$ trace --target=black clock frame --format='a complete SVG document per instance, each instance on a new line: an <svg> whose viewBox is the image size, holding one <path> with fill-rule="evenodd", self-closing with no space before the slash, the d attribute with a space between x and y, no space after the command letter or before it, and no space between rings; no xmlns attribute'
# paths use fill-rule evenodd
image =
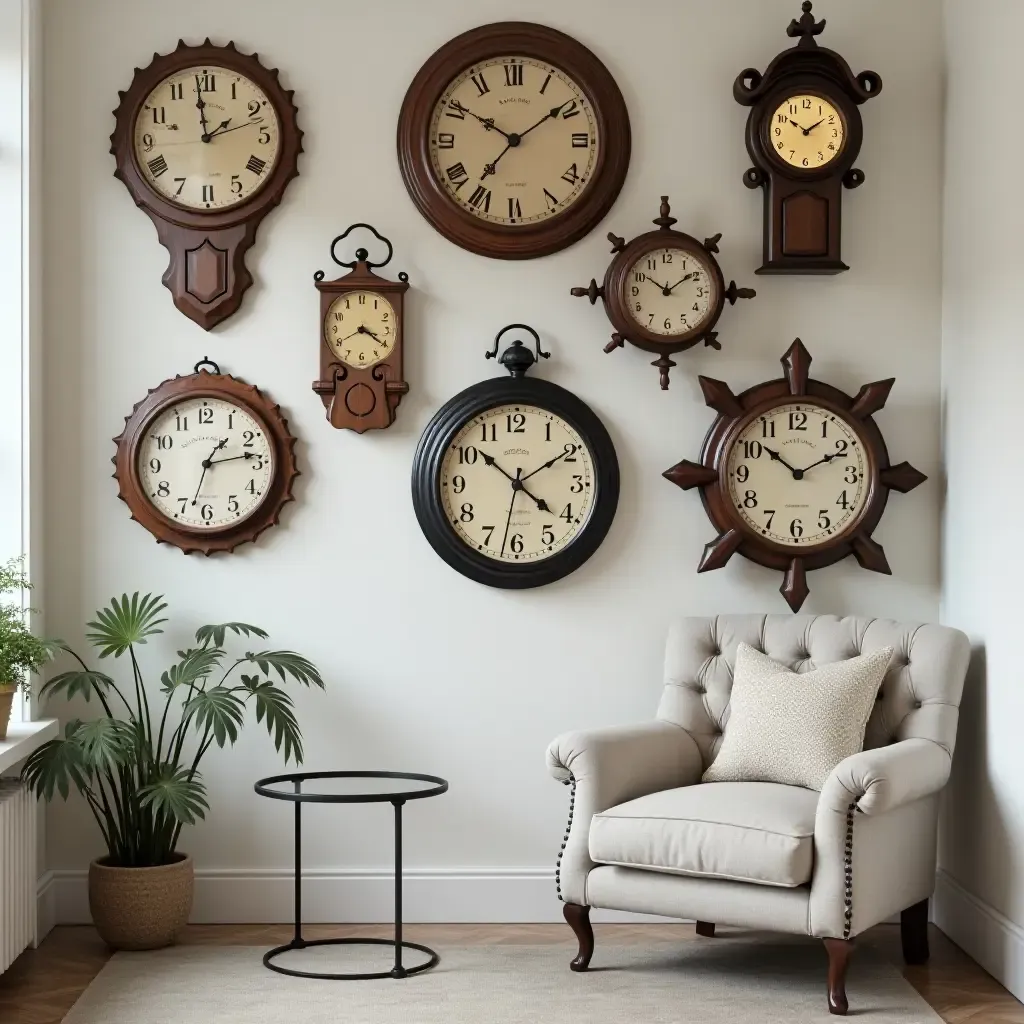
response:
<svg viewBox="0 0 1024 1024"><path fill-rule="evenodd" d="M617 508L620 482L617 456L609 433L593 410L576 395L550 381L525 377L526 372L535 360L534 354L517 339L499 359L512 375L479 382L456 395L438 410L420 437L413 459L412 480L413 506L422 531L437 554L456 571L480 584L503 589L524 589L548 585L574 572L594 554L609 531ZM579 434L594 460L595 493L593 509L583 529L560 551L543 561L518 564L499 562L468 547L451 526L441 501L440 480L445 453L468 421L494 407L518 403L542 408L565 420ZM494 350L486 354L493 359L500 335L513 328L527 330L534 336L538 355L545 357L535 331L519 324L504 328L495 339Z"/></svg>

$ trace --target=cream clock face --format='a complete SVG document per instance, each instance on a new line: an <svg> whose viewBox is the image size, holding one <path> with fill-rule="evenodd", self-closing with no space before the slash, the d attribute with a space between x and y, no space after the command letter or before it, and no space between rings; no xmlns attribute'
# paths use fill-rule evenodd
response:
<svg viewBox="0 0 1024 1024"><path fill-rule="evenodd" d="M431 162L437 179L455 204L485 222L510 226L529 225L563 213L579 199L590 183L601 144L591 101L574 81L557 67L527 57L498 57L467 68L448 85L433 112L430 133Z"/></svg>
<svg viewBox="0 0 1024 1024"><path fill-rule="evenodd" d="M799 94L788 97L775 111L769 131L770 142L777 156L786 163L799 169L813 169L825 166L838 157L842 149L845 135L845 125L839 112L827 99L809 94Z"/></svg>
<svg viewBox="0 0 1024 1024"><path fill-rule="evenodd" d="M215 397L190 398L167 407L150 421L138 449L137 473L144 493L159 512L177 526L195 530L216 530L235 525L251 516L262 505L273 479L275 469L273 451L265 424L244 407Z"/></svg>
<svg viewBox="0 0 1024 1024"><path fill-rule="evenodd" d="M332 350L341 361L353 367L369 367L389 357L393 351L397 327L394 307L383 295L370 291L353 291L340 296L331 304L324 324L325 336Z"/></svg>
<svg viewBox="0 0 1024 1024"><path fill-rule="evenodd" d="M733 443L726 464L727 494L742 522L760 537L783 546L800 549L833 540L855 525L868 499L873 470L865 447L850 423L826 408L804 401L795 401L775 408L752 420Z"/></svg>
<svg viewBox="0 0 1024 1024"><path fill-rule="evenodd" d="M706 266L689 251L669 247L648 252L636 262L627 275L623 299L633 319L649 332L666 337L688 334L706 321L712 309L712 279Z"/></svg>
<svg viewBox="0 0 1024 1024"><path fill-rule="evenodd" d="M441 463L440 488L443 509L457 536L471 548L492 559L505 562L540 561L566 548L586 527L595 503L594 459L575 429L553 413L535 406L518 404L498 406L471 418L452 440Z"/></svg>
<svg viewBox="0 0 1024 1024"><path fill-rule="evenodd" d="M137 164L146 182L160 195L178 205L197 211L220 211L248 201L271 176L281 149L281 128L277 112L263 91L247 78L228 69L212 65L187 68L166 78L153 90L142 105L135 124L133 143Z"/></svg>

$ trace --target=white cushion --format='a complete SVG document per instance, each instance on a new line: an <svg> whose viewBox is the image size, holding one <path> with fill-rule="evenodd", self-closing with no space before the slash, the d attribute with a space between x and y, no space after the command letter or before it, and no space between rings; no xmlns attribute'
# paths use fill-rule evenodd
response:
<svg viewBox="0 0 1024 1024"><path fill-rule="evenodd" d="M728 716L720 749L703 776L703 782L744 781L772 782L820 790L834 767L845 758L862 750L866 725L894 650L891 646L844 661L829 664L798 674L742 642L738 648Z"/></svg>
<svg viewBox="0 0 1024 1024"><path fill-rule="evenodd" d="M769 783L728 782L696 785L662 791L623 803L593 816L589 838L590 856L596 863L619 865L685 875L738 880L793 888L810 881L813 861L813 832L818 793L806 789Z"/></svg>

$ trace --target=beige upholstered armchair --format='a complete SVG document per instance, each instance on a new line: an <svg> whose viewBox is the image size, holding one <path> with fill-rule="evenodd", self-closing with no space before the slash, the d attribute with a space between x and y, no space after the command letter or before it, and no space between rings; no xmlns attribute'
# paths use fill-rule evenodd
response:
<svg viewBox="0 0 1024 1024"><path fill-rule="evenodd" d="M569 822L555 875L565 917L580 942L572 970L586 971L594 950L589 908L596 907L695 919L699 935L713 936L716 923L818 936L829 950L828 1001L832 1013L846 1013L845 973L855 936L900 911L904 956L910 964L927 960L928 900L934 888L939 793L949 776L962 689L970 652L967 637L955 629L877 619L768 615L682 619L672 627L667 644L664 689L656 720L644 724L566 733L551 743L546 757L553 777L571 786ZM738 644L743 641L798 672L890 646L896 649L867 728L865 749L839 763L820 792L764 782L701 783L701 775L717 754L728 718L733 666Z"/></svg>

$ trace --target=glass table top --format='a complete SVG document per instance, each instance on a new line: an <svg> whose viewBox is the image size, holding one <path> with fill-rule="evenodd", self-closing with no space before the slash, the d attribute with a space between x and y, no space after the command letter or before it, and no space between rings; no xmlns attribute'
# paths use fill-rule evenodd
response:
<svg viewBox="0 0 1024 1024"><path fill-rule="evenodd" d="M293 801L312 802L387 802L398 796L413 799L439 795L447 790L447 781L436 777L409 775L397 773L391 778L387 773L354 772L350 773L325 773L317 777L305 777L300 773L261 780L256 785L256 791L262 795Z"/></svg>

